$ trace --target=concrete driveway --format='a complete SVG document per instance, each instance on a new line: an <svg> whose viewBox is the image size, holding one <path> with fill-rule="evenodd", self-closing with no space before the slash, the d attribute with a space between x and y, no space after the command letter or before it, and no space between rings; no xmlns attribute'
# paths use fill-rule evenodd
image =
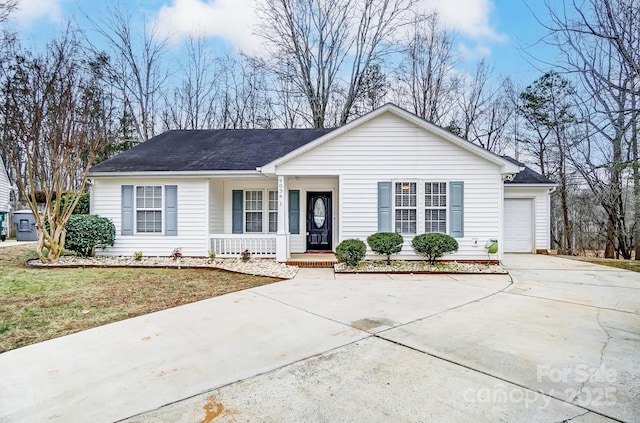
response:
<svg viewBox="0 0 640 423"><path fill-rule="evenodd" d="M296 279L223 296L129 320L0 354L0 422L56 421L63 422L226 422L247 421L334 422L434 421L575 422L640 421L640 274L546 256L508 255L504 263L512 276L414 276L362 275L334 277L327 271L305 270Z"/></svg>

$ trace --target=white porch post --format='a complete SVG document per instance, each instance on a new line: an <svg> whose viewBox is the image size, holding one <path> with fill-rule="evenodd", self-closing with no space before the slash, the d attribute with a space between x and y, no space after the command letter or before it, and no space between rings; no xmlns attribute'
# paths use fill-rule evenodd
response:
<svg viewBox="0 0 640 423"><path fill-rule="evenodd" d="M288 199L287 178L284 176L277 176L278 192L278 215L276 241L276 261L281 262L286 262L290 257L290 245L289 247L290 236L288 224Z"/></svg>

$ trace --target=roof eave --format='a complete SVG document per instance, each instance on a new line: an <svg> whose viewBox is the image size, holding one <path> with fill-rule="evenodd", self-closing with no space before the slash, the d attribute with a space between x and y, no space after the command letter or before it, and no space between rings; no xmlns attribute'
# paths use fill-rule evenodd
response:
<svg viewBox="0 0 640 423"><path fill-rule="evenodd" d="M101 177L123 178L126 177L164 177L168 176L197 177L218 177L222 178L231 176L236 177L240 176L247 177L262 177L263 174L256 170L228 170L220 171L204 170L202 171L134 171L122 172L118 171L106 172L90 172L88 176L92 178Z"/></svg>

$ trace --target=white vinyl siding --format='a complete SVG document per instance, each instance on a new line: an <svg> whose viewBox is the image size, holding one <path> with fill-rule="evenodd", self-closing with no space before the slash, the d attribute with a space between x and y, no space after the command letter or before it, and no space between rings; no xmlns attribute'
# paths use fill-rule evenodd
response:
<svg viewBox="0 0 640 423"><path fill-rule="evenodd" d="M323 175L338 177L340 198L337 209L339 225L339 238L334 245L345 239L354 238L364 239L378 230L378 181L464 181L464 237L458 239L459 251L448 259L486 259L486 253L482 246L489 239L502 236L502 180L499 166L458 146L404 120L392 113L385 113L277 167L276 173L284 175L317 177ZM416 258L410 243L413 236L404 234L405 244L398 258ZM475 237L479 240L478 244L473 243Z"/></svg>
<svg viewBox="0 0 640 423"><path fill-rule="evenodd" d="M209 187L207 179L171 178L123 178L93 177L93 213L109 218L116 227L116 236L115 245L105 250L96 250L96 255L121 256L132 256L135 251L142 251L145 256L169 256L174 249L180 247L184 256L206 256L208 251L208 233L207 229L208 213L208 199ZM121 230L121 185L148 186L156 186L177 185L178 206L177 210L179 231L177 236L165 236L155 233L138 233L133 236L120 236Z"/></svg>

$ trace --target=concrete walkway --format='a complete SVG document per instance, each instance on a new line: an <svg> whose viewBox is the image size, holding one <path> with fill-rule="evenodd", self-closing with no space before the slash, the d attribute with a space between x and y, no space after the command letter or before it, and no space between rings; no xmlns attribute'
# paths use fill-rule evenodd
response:
<svg viewBox="0 0 640 423"><path fill-rule="evenodd" d="M640 411L640 332L640 275L633 273L549 256L508 256L505 261L515 283L508 276L456 275L337 275L322 269L303 270L296 279L219 297L109 325L0 354L0 422L106 422L317 421L477 421L542 422L570 420L574 422L639 421Z"/></svg>

